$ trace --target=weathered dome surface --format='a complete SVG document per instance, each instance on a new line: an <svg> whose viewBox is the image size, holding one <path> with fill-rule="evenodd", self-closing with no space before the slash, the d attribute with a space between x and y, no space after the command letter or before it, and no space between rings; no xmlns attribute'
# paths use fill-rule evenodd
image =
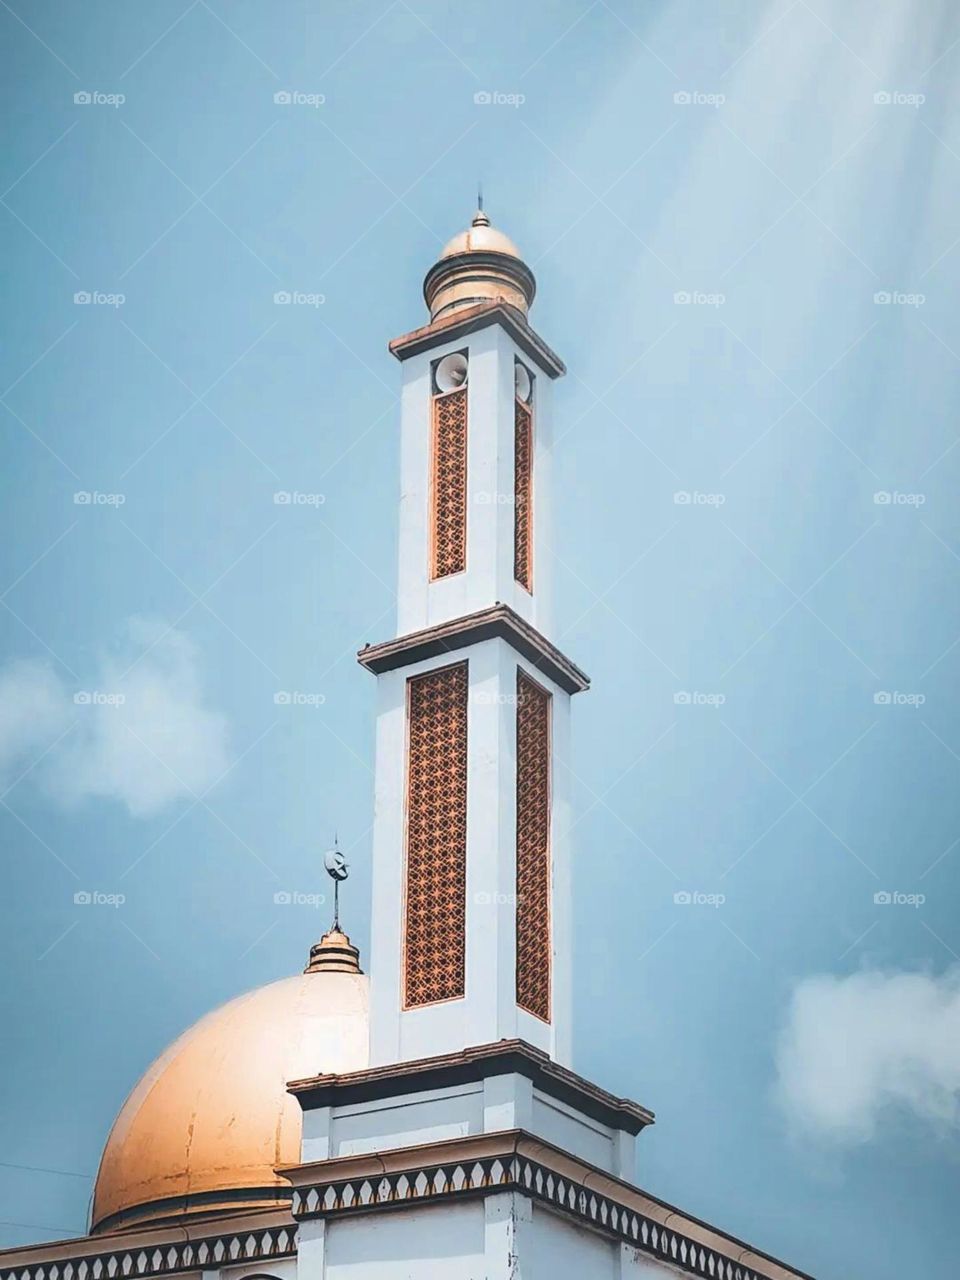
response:
<svg viewBox="0 0 960 1280"><path fill-rule="evenodd" d="M491 225L489 217L482 209L478 209L469 227L452 238L428 272L424 281L424 296L433 323L457 311L484 304L499 302L509 304L525 316L535 296L536 284L532 271L523 261L516 246L506 235Z"/></svg>
<svg viewBox="0 0 960 1280"><path fill-rule="evenodd" d="M289 1198L289 1184L275 1173L276 1166L300 1160L301 1111L298 1102L286 1092L287 1081L320 1073L342 1073L368 1066L368 978L360 973L326 970L283 979L236 998L201 1019L155 1061L127 1099L111 1131L102 1158L94 1192L91 1230L221 1209L269 1205Z"/></svg>
<svg viewBox="0 0 960 1280"><path fill-rule="evenodd" d="M497 252L520 258L520 254L515 244L502 232L492 226L488 217L482 210L478 210L473 219L470 227L456 235L448 241L439 257L445 258L458 254L472 252Z"/></svg>

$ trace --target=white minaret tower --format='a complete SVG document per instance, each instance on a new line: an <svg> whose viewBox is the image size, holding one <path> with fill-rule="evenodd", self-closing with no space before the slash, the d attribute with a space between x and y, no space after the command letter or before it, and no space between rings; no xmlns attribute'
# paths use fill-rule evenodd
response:
<svg viewBox="0 0 960 1280"><path fill-rule="evenodd" d="M515 247L480 209L468 230L451 240L423 283L431 323L389 344L402 365L401 478L397 638L362 650L359 659L378 679L371 975L371 1066L390 1065L518 1037L563 1063L570 1062L570 878L568 772L555 764L568 756L570 699L589 682L582 672L551 644L551 389L565 367L526 322L536 283Z"/></svg>
<svg viewBox="0 0 960 1280"><path fill-rule="evenodd" d="M302 1164L281 1170L293 1185L298 1280L648 1280L684 1274L716 1280L809 1280L633 1186L637 1136L654 1118L646 1108L604 1090L570 1070L571 960L569 819L566 770L571 695L587 687L586 676L551 643L549 534L552 431L549 390L564 367L526 321L536 284L512 243L492 228L482 208L427 274L424 287L431 323L390 343L403 369L398 635L358 655L378 681L369 1067L354 1072L320 1075L288 1085L303 1109Z"/></svg>

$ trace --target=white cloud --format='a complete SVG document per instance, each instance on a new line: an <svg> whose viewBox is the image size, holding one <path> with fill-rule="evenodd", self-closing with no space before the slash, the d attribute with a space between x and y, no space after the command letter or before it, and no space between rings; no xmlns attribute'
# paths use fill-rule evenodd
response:
<svg viewBox="0 0 960 1280"><path fill-rule="evenodd" d="M842 1142L866 1141L874 1134L883 1113L899 1110L943 1129L957 1126L960 1116L960 966L938 977L922 973L865 971L841 978L825 975L805 979L796 986L777 1052L779 1099L792 1121L802 1130Z"/></svg>
<svg viewBox="0 0 960 1280"><path fill-rule="evenodd" d="M17 773L27 769L35 758L53 743L70 723L70 706L66 703L61 682L47 663L29 660L14 660L0 672L0 775L4 789L15 780Z"/></svg>
<svg viewBox="0 0 960 1280"><path fill-rule="evenodd" d="M185 634L156 621L133 618L127 624L127 634L118 656L104 658L90 687L80 691L68 686L47 663L13 662L0 675L0 773L8 784L37 759L68 726L73 726L30 772L58 802L69 803L91 796L120 800L134 816L151 816L179 797L203 793L228 767L227 722L223 716L204 705L196 648Z"/></svg>

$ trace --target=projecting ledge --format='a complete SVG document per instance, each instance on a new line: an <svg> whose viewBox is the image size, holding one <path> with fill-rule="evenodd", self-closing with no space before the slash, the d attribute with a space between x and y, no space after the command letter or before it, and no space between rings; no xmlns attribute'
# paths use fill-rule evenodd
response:
<svg viewBox="0 0 960 1280"><path fill-rule="evenodd" d="M539 632L507 605L497 604L492 607L376 645L368 645L357 654L359 663L375 675L446 653L453 652L487 639L502 638L511 644L521 655L570 695L589 688L589 677Z"/></svg>
<svg viewBox="0 0 960 1280"><path fill-rule="evenodd" d="M522 1040L513 1039L465 1049L460 1052L337 1075L322 1075L288 1083L288 1091L297 1097L304 1111L334 1105L352 1105L408 1094L478 1082L511 1071L527 1078L542 1092L572 1106L605 1125L635 1134L654 1122L654 1114L634 1101L617 1097L557 1063L546 1054Z"/></svg>
<svg viewBox="0 0 960 1280"><path fill-rule="evenodd" d="M567 371L560 359L532 328L518 309L499 299L456 311L443 318L394 339L389 345L390 352L400 361L429 350L438 345L453 342L492 324L500 324L523 352L536 362L550 377L557 378Z"/></svg>

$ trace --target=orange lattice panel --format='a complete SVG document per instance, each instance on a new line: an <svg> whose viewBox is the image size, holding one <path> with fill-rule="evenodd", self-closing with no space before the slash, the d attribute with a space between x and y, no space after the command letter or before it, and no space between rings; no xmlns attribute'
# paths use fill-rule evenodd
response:
<svg viewBox="0 0 960 1280"><path fill-rule="evenodd" d="M404 936L404 1007L415 1007L464 996L465 987L466 854L468 665L465 661L408 680L409 743L408 748L406 880Z"/></svg>
<svg viewBox="0 0 960 1280"><path fill-rule="evenodd" d="M550 743L551 695L518 669L517 684L517 816L516 863L517 891L516 922L517 935L516 986L518 1005L544 1021L550 1021L551 969L550 907Z"/></svg>
<svg viewBox="0 0 960 1280"><path fill-rule="evenodd" d="M515 482L514 505L514 566L515 580L528 590L532 591L532 417L531 408L518 399L515 402Z"/></svg>
<svg viewBox="0 0 960 1280"><path fill-rule="evenodd" d="M433 579L464 571L466 567L467 467L467 391L466 386L458 391L436 397L433 402L431 554L431 575Z"/></svg>

